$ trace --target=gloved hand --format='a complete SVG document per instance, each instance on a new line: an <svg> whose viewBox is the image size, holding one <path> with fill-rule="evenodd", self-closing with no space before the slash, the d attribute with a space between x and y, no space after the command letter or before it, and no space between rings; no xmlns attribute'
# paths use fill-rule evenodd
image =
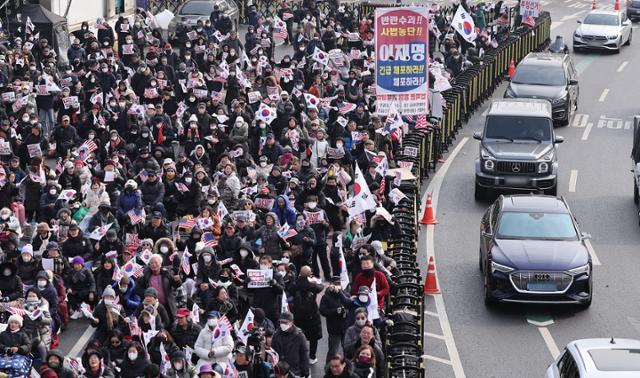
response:
<svg viewBox="0 0 640 378"><path fill-rule="evenodd" d="M338 307L336 310L337 314L342 314L342 313L344 309L342 306Z"/></svg>

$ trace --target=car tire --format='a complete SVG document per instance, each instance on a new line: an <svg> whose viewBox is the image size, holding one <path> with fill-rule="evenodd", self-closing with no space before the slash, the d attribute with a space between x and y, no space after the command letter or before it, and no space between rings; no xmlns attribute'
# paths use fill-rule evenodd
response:
<svg viewBox="0 0 640 378"><path fill-rule="evenodd" d="M479 251L479 268L480 272L484 272L484 268L482 258L482 254L480 250Z"/></svg>
<svg viewBox="0 0 640 378"><path fill-rule="evenodd" d="M487 191L486 189L482 187L476 182L475 185L474 196L476 201L483 201L486 199L487 195Z"/></svg>
<svg viewBox="0 0 640 378"><path fill-rule="evenodd" d="M561 122L561 123L562 126L566 126L570 124L574 110L573 111L574 108L572 104L571 103L570 98L567 103L566 118L566 119Z"/></svg>
<svg viewBox="0 0 640 378"><path fill-rule="evenodd" d="M640 203L640 194L638 191L637 181L636 183L634 178L634 193L633 197L635 205Z"/></svg>
<svg viewBox="0 0 640 378"><path fill-rule="evenodd" d="M631 31L628 39L625 44L625 46L629 46L631 44L632 38L632 31Z"/></svg>
<svg viewBox="0 0 640 378"><path fill-rule="evenodd" d="M484 300L485 306L489 307L493 307L496 305L496 301L492 296L489 290L487 281L488 281L486 274L483 275L484 279Z"/></svg>
<svg viewBox="0 0 640 378"><path fill-rule="evenodd" d="M574 46L573 47L573 51L574 53L578 53L582 52L582 49L578 47Z"/></svg>
<svg viewBox="0 0 640 378"><path fill-rule="evenodd" d="M557 196L557 191L558 185L556 181L556 184L551 188L544 191L545 194L548 195L553 196Z"/></svg>

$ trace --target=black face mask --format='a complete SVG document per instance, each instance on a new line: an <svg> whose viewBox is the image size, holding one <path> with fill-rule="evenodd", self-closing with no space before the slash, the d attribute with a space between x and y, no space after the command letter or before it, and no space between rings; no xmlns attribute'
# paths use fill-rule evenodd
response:
<svg viewBox="0 0 640 378"><path fill-rule="evenodd" d="M367 277L372 277L374 274L374 270L373 268L371 269L364 269L362 270L363 274Z"/></svg>

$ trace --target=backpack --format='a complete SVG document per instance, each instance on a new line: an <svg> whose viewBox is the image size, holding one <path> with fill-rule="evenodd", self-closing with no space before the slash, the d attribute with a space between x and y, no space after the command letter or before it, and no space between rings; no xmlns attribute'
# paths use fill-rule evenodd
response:
<svg viewBox="0 0 640 378"><path fill-rule="evenodd" d="M315 297L313 293L309 291L298 290L295 291L293 305L293 311L296 318L300 318L305 319L311 318L315 312L316 306Z"/></svg>

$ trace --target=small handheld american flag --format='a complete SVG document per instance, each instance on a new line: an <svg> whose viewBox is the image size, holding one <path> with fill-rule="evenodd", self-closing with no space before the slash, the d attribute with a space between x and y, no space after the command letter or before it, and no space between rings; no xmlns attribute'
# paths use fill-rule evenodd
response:
<svg viewBox="0 0 640 378"><path fill-rule="evenodd" d="M211 248L215 247L218 243L215 238L215 236L214 234L210 232L207 232L202 235L202 240L205 246L207 247L211 247Z"/></svg>

